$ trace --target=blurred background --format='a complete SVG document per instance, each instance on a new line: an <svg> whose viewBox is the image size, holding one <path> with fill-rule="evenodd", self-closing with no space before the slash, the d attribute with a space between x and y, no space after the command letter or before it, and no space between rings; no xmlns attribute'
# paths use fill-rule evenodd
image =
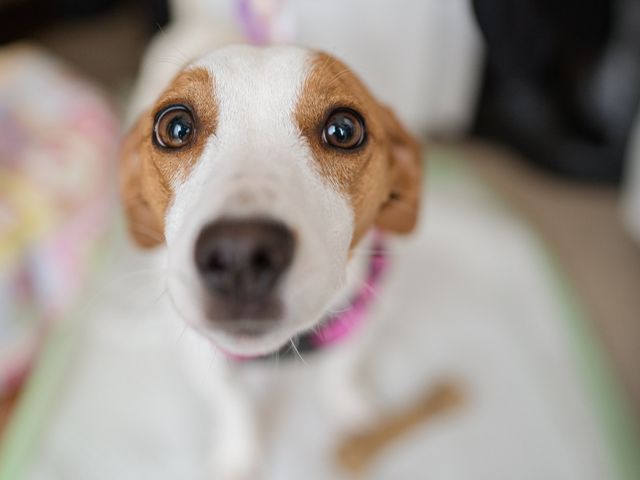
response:
<svg viewBox="0 0 640 480"><path fill-rule="evenodd" d="M640 417L640 6L636 0L563 0L293 1L176 0L172 5L163 0L0 0L0 439L24 395L24 386L55 325L70 315L95 271L95 259L118 211L115 188L117 150L120 136L144 92L135 91L139 69L149 42L174 48L173 53L157 48L147 58L145 76L180 58L180 45L194 24L257 43L291 41L325 49L346 59L381 98L391 105L442 161L454 156L480 181L502 198L510 210L540 236L577 297L590 331L605 354L608 374L631 409L628 422L635 425ZM266 27L258 31L237 15L236 3L248 3Z"/></svg>

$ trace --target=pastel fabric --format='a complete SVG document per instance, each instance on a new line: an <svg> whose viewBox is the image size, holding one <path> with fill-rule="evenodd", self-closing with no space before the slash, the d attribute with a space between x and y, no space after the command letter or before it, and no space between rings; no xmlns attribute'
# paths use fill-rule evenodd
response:
<svg viewBox="0 0 640 480"><path fill-rule="evenodd" d="M23 379L49 325L67 314L84 284L95 243L104 230L113 196L110 192L118 134L115 119L107 101L97 89L77 76L55 59L34 47L19 45L0 50L0 397L15 389Z"/></svg>

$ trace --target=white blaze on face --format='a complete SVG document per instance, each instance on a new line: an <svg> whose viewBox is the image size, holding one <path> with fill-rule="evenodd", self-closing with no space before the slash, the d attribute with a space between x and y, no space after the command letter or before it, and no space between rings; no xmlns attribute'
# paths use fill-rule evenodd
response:
<svg viewBox="0 0 640 480"><path fill-rule="evenodd" d="M290 337L314 324L343 283L353 229L353 212L347 199L319 173L310 148L300 133L295 118L296 104L311 66L310 52L294 47L257 48L246 46L234 46L222 49L195 62L194 66L206 68L214 79L213 95L218 105L218 121L215 133L207 142L204 152L185 180L175 182L173 202L167 212L165 234L169 255L170 280L169 291L179 311L189 323L201 330L206 324L203 311L203 293L194 264L194 245L201 228L221 218L267 217L285 223L296 236L296 248L292 265L279 286L284 316L280 328L260 339L233 339L213 330L207 333L221 346L235 352L253 354L270 351L287 342Z"/></svg>

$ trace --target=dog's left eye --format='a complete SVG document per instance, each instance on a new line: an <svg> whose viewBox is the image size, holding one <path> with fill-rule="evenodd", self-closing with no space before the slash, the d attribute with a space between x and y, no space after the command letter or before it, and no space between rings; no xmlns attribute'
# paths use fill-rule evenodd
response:
<svg viewBox="0 0 640 480"><path fill-rule="evenodd" d="M364 143L365 137L365 128L363 118L357 113L349 109L338 109L331 113L323 129L323 141L327 144L333 147L346 150L355 149Z"/></svg>
<svg viewBox="0 0 640 480"><path fill-rule="evenodd" d="M185 105L173 105L162 110L156 117L154 128L154 134L157 144L164 148L177 149L185 146L190 143L194 135L194 120L190 110Z"/></svg>

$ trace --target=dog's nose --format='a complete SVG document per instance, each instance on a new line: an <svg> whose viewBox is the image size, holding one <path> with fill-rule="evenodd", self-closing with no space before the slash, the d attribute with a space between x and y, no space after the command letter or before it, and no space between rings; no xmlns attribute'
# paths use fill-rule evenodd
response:
<svg viewBox="0 0 640 480"><path fill-rule="evenodd" d="M294 250L294 235L284 224L265 219L257 219L235 220L229 219L215 222L206 226L200 233L195 246L195 262L199 273L209 293L223 300L236 303L261 301L269 296L292 261Z"/></svg>

